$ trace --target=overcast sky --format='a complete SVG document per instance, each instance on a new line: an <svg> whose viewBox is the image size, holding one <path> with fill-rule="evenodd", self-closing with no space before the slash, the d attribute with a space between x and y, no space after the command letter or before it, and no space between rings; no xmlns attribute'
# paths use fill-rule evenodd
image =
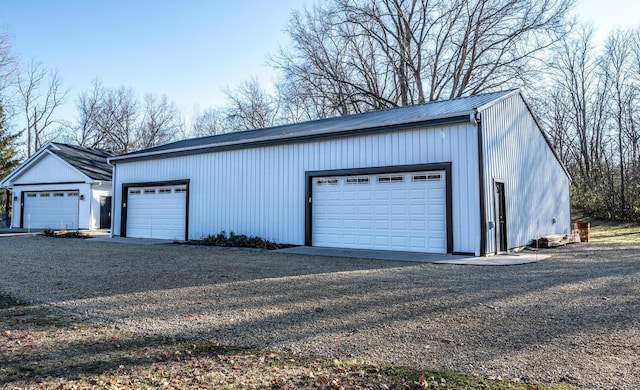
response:
<svg viewBox="0 0 640 390"><path fill-rule="evenodd" d="M33 59L42 61L46 67L59 69L65 85L71 89L67 104L63 111L66 120L72 120L75 115L74 101L79 93L90 88L92 79L98 77L106 87L132 86L140 95L146 92L165 94L188 116L196 104L201 108L225 103L223 89L235 86L243 80L256 76L264 84L271 84L275 75L265 61L269 53L275 53L280 45L286 45L288 39L284 31L292 11L314 3L309 0L112 0L108 1L64 0L4 0L0 9L0 22L11 33L13 49L23 63ZM639 25L640 0L580 0L577 13L581 19L592 21L598 29L601 40L612 27Z"/></svg>

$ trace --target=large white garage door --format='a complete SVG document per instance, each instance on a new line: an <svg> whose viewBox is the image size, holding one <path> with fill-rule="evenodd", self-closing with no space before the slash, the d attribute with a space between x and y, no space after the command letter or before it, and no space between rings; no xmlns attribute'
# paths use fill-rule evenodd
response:
<svg viewBox="0 0 640 390"><path fill-rule="evenodd" d="M50 191L24 192L23 219L23 227L28 228L41 229L45 228L74 230L78 228L79 194L79 190L66 190L62 191Z"/></svg>
<svg viewBox="0 0 640 390"><path fill-rule="evenodd" d="M355 176L319 177L313 179L312 188L312 245L316 246L446 253L447 246L446 227L446 198L445 171L429 171Z"/></svg>
<svg viewBox="0 0 640 390"><path fill-rule="evenodd" d="M128 190L128 195L126 237L184 240L186 228L186 185L131 187Z"/></svg>

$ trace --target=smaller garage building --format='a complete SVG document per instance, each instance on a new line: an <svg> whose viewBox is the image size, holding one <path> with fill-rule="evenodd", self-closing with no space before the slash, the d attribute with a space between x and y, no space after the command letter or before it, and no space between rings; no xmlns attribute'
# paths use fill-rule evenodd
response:
<svg viewBox="0 0 640 390"><path fill-rule="evenodd" d="M112 167L107 164L107 158L114 155L110 152L51 142L44 146L1 181L0 187L12 189L12 209L11 228L42 229L46 228L74 230L79 229L109 229L111 225L111 205Z"/></svg>
<svg viewBox="0 0 640 390"><path fill-rule="evenodd" d="M486 255L525 245L534 238L544 235L570 233L569 177L518 89L411 106L262 129L184 140L108 159L114 166L114 205L113 234L122 236L179 239L195 239L222 231L258 236L281 243L333 247Z"/></svg>

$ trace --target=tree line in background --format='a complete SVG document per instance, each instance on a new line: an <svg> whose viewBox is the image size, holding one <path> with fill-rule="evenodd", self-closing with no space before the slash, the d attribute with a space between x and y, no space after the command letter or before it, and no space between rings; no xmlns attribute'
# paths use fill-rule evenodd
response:
<svg viewBox="0 0 640 390"><path fill-rule="evenodd" d="M581 26L559 42L551 59L547 87L537 98L536 102L547 133L561 159L572 175L572 201L575 206L609 219L623 219L640 221L640 29L619 30L612 32L601 50L595 49L592 28Z"/></svg>
<svg viewBox="0 0 640 390"><path fill-rule="evenodd" d="M141 102L133 90L125 87L113 88L103 87L97 79L93 82L93 89L81 93L77 100L78 117L76 122L66 126L73 142L81 146L92 148L106 149L119 153L125 153L154 146L172 141L182 130L183 125L178 108L164 96L159 97L152 94L146 94Z"/></svg>
<svg viewBox="0 0 640 390"><path fill-rule="evenodd" d="M124 153L192 136L204 136L389 108L512 88L523 88L559 156L572 176L572 204L604 217L640 220L640 133L637 113L640 94L640 34L635 30L613 32L601 50L594 47L593 32L568 17L576 0L331 0L301 11L294 11L286 29L291 42L267 59L280 76L270 92L254 78L226 91L226 105L193 110L188 128L181 112L166 96L146 94L141 98L132 88L103 86L97 78L89 91L80 92L76 99L77 116L73 121L61 122L54 114L59 106L70 98L58 73L34 61L18 73L6 34L0 40L0 94L9 114L7 124L18 114L27 125L22 135L10 131L6 124L0 133L0 148L12 149L11 161L31 155L48 140L54 139ZM26 156L16 154L18 138L24 139ZM5 175L8 168L0 166L0 177ZM5 92L18 91L11 97Z"/></svg>
<svg viewBox="0 0 640 390"><path fill-rule="evenodd" d="M21 134L11 130L9 118L6 108L6 101L7 91L11 88L17 72L16 61L12 53L8 35L8 32L4 31L0 36L0 177L4 178L9 173L19 164L20 159L20 155L18 151L18 140ZM0 190L0 220L6 219L6 214L9 209L9 194L7 190Z"/></svg>

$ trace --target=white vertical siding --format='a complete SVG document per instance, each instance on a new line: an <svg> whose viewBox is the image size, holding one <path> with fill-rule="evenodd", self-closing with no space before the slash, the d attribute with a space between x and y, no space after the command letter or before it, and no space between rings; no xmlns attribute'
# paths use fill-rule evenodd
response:
<svg viewBox="0 0 640 390"><path fill-rule="evenodd" d="M71 182L86 181L90 179L83 175L75 168L58 157L46 152L38 162L32 166L16 179L11 181L13 185L20 184L48 183L61 182Z"/></svg>
<svg viewBox="0 0 640 390"><path fill-rule="evenodd" d="M477 130L471 123L396 132L227 151L143 161L117 162L114 178L114 234L120 234L121 190L123 183L190 179L189 218L189 236L193 239L224 230L241 234L256 235L283 243L304 245L305 185L305 171L313 171L448 162L452 163L453 237L455 252L476 252L479 233Z"/></svg>
<svg viewBox="0 0 640 390"><path fill-rule="evenodd" d="M527 245L532 239L545 235L570 233L570 210L569 179L551 150L521 96L516 94L492 106L481 114L483 134L485 203L486 221L495 221L493 186L494 179L502 179L505 183L507 230L508 247L512 248ZM495 229L487 228L486 245L487 254L495 252Z"/></svg>

